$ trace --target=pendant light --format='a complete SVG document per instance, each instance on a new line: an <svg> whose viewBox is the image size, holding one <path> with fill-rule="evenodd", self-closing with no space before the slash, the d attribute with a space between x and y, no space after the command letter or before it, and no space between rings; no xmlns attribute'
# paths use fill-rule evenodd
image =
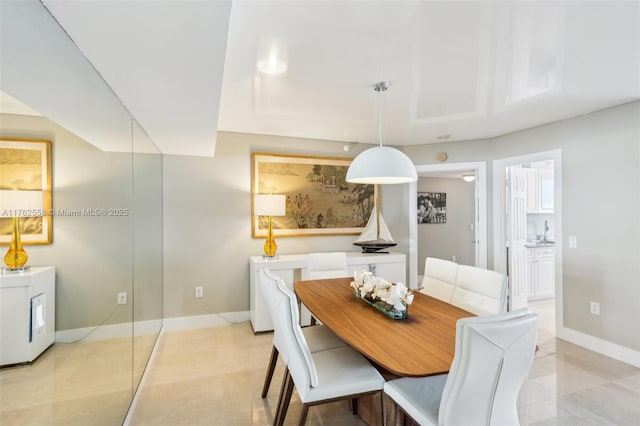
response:
<svg viewBox="0 0 640 426"><path fill-rule="evenodd" d="M378 108L379 115L378 126L378 134L379 146L365 150L354 159L349 167L346 177L347 182L363 184L397 184L417 181L417 172L415 167L411 160L402 152L394 148L382 145L382 117L384 106L379 103ZM380 82L373 85L373 89L380 94L382 101L384 101L384 93L390 86L390 82Z"/></svg>

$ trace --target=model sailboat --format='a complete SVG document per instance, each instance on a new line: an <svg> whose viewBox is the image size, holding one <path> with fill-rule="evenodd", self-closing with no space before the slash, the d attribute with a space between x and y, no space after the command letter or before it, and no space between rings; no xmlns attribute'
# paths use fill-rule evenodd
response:
<svg viewBox="0 0 640 426"><path fill-rule="evenodd" d="M375 204L367 224L364 230L358 239L353 244L362 248L362 251L367 253L374 252L396 245L387 226L384 221L381 214Z"/></svg>

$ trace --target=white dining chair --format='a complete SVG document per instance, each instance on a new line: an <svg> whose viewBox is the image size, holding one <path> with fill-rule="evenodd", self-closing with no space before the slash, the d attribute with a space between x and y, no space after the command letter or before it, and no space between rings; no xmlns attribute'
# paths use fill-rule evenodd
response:
<svg viewBox="0 0 640 426"><path fill-rule="evenodd" d="M337 278L349 276L348 267L348 261L346 252L315 252L307 255L307 267L302 271L302 280ZM302 304L300 322L304 324L316 325L316 320L303 304Z"/></svg>
<svg viewBox="0 0 640 426"><path fill-rule="evenodd" d="M298 315L297 299L291 290L287 288L283 281L266 270L260 283L272 316L275 333L280 335L279 341L282 345L280 352L286 364L285 375L273 425L282 425L286 416L294 385L303 404L299 421L300 426L305 424L309 407L327 402L346 399L354 401L359 396L379 393L381 398L384 379L376 369L359 353L350 347L346 346L315 352L311 352L297 319ZM354 415L357 411L357 403L354 403ZM382 407L382 401L380 397L380 410Z"/></svg>
<svg viewBox="0 0 640 426"><path fill-rule="evenodd" d="M453 295L458 267L457 263L450 261L437 258L427 257L425 260L425 266L421 292L450 304Z"/></svg>
<svg viewBox="0 0 640 426"><path fill-rule="evenodd" d="M347 255L345 252L318 252L308 254L307 259L307 274L305 279L319 279L332 278L349 277Z"/></svg>
<svg viewBox="0 0 640 426"><path fill-rule="evenodd" d="M305 327L302 331L309 346L310 351L314 352L346 346L346 343L325 326L318 325L313 327ZM279 354L279 349L282 345L280 335L274 332L272 349L269 362L265 376L261 397L266 398L273 377ZM265 275L269 278L263 278L261 273L260 279L269 279L273 280L279 278L273 274L270 270L266 269Z"/></svg>
<svg viewBox="0 0 640 426"><path fill-rule="evenodd" d="M393 399L401 410L421 425L519 425L517 406L518 393L530 367L534 354L537 335L538 316L525 309L495 316L463 318L457 322L455 354L448 374L418 378L404 378L388 381L384 386L384 392Z"/></svg>
<svg viewBox="0 0 640 426"><path fill-rule="evenodd" d="M494 271L466 265L460 265L457 272L455 289L452 297L451 304L475 314L479 316L486 315L493 315L506 312L507 306L507 277L500 273Z"/></svg>

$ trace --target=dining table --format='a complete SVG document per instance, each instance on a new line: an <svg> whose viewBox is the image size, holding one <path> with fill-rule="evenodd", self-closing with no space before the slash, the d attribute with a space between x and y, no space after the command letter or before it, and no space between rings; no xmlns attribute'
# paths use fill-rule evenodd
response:
<svg viewBox="0 0 640 426"><path fill-rule="evenodd" d="M309 310L313 316L348 344L367 358L378 368L386 379L401 377L421 377L448 373L455 351L456 324L459 319L475 315L450 304L417 291L413 292L414 296L413 301L407 308L407 317L399 319L392 318L356 297L350 284L354 278L336 278L295 281L294 290L298 298ZM379 420L369 420L363 418L368 424L377 424ZM388 411L389 402L385 400L385 410Z"/></svg>

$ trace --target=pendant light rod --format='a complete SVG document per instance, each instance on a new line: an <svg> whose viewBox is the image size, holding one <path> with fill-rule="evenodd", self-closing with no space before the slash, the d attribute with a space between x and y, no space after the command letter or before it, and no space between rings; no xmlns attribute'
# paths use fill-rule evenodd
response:
<svg viewBox="0 0 640 426"><path fill-rule="evenodd" d="M390 86L390 82L383 81L373 84L373 89L377 92L383 92L378 101L378 136L379 146L381 147L383 146L382 139L382 132L383 112L385 108L385 102L384 104L385 98L384 93Z"/></svg>

